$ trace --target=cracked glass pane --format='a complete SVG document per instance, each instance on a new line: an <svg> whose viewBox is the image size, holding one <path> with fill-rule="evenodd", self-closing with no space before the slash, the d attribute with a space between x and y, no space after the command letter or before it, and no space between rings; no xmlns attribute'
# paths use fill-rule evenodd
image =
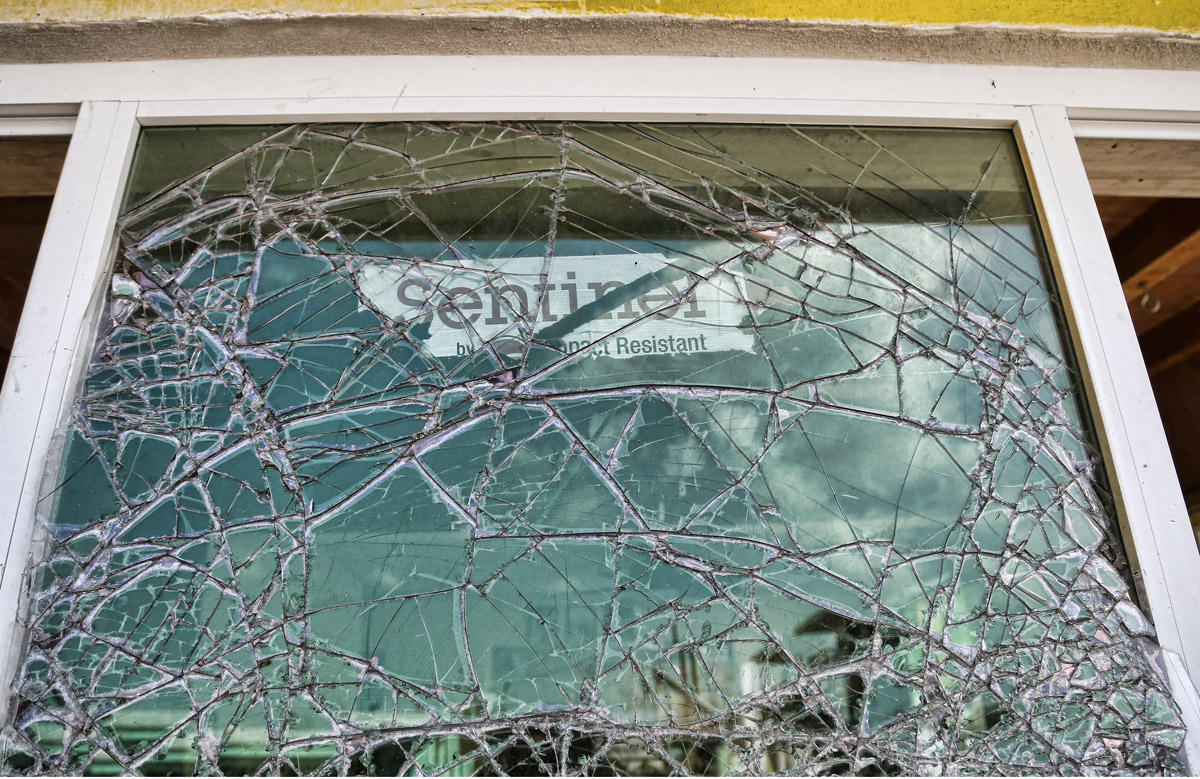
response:
<svg viewBox="0 0 1200 779"><path fill-rule="evenodd" d="M776 126L494 122L148 129L139 144L98 337L43 500L44 540L30 566L27 649L5 751L7 770L34 773L498 775L1156 773L1180 771L1184 728L1157 664L1152 628L1138 609L1016 144L1008 131Z"/></svg>

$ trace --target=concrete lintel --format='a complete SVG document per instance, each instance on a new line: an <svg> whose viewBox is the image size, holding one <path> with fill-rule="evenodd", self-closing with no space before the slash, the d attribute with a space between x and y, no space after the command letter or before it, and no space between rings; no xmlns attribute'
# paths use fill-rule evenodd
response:
<svg viewBox="0 0 1200 779"><path fill-rule="evenodd" d="M1200 37L1140 31L974 25L930 27L758 20L703 19L650 14L604 15L547 15L481 14L475 15L341 14L274 17L227 16L62 23L0 23L0 63L43 63L304 55L509 54L629 55L634 54L862 59L923 62L1200 70Z"/></svg>

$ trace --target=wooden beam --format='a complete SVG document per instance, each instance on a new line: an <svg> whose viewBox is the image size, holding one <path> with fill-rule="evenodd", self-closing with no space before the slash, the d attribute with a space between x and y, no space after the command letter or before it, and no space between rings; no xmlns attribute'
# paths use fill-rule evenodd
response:
<svg viewBox="0 0 1200 779"><path fill-rule="evenodd" d="M1185 492L1185 502L1192 517L1193 526L1200 526L1200 488Z"/></svg>
<svg viewBox="0 0 1200 779"><path fill-rule="evenodd" d="M1111 241L1126 227L1158 201L1160 198L1129 196L1112 196L1096 195L1095 199L1101 218L1107 238Z"/></svg>
<svg viewBox="0 0 1200 779"><path fill-rule="evenodd" d="M1200 197L1200 141L1080 138L1078 145L1093 193L1097 195L1112 195L1170 197Z"/></svg>
<svg viewBox="0 0 1200 779"><path fill-rule="evenodd" d="M41 196L54 194L63 164L69 139L60 137L40 136L24 138L8 138L0 140L0 197Z"/></svg>
<svg viewBox="0 0 1200 779"><path fill-rule="evenodd" d="M1158 374L1200 352L1200 303L1196 303L1184 311L1145 333L1140 339L1141 348L1148 369L1151 375Z"/></svg>
<svg viewBox="0 0 1200 779"><path fill-rule="evenodd" d="M1200 198L1165 198L1158 201L1121 231L1110 243L1114 260L1127 297L1140 293L1143 285L1152 286L1162 281L1188 263L1200 257Z"/></svg>

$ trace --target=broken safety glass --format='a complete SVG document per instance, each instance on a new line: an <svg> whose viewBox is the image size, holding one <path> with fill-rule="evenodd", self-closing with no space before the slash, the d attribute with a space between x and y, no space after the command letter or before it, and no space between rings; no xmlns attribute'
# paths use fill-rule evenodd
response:
<svg viewBox="0 0 1200 779"><path fill-rule="evenodd" d="M1182 723L1156 663L1153 629L1138 609L1018 150L1010 131L692 124L485 122L144 129L119 226L120 244L90 360L42 501L43 539L29 570L27 647L4 751L6 770L29 773L506 775L823 774L1159 774L1181 770Z"/></svg>

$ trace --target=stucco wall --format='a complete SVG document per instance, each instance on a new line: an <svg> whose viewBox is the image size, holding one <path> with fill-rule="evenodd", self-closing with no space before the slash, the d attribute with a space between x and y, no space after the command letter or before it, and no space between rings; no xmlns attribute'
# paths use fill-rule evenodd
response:
<svg viewBox="0 0 1200 779"><path fill-rule="evenodd" d="M368 13L439 14L501 13L594 14L654 13L690 18L786 19L804 21L840 21L922 25L994 24L1072 28L1135 28L1185 34L1200 34L1200 0L935 0L246 0L222 3L204 0L6 0L0 3L0 22L105 21L222 15L272 15Z"/></svg>

